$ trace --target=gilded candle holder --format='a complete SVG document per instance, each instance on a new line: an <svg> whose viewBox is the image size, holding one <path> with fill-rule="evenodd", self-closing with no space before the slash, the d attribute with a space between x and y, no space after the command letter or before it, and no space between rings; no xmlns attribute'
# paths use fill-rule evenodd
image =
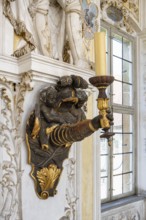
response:
<svg viewBox="0 0 146 220"><path fill-rule="evenodd" d="M89 82L95 87L99 90L99 92L97 100L97 106L99 110L99 115L102 115L102 119L101 117L100 121L102 129L105 132L99 137L104 138L106 138L108 141L108 145L111 146L111 137L115 134L112 132L107 131L110 129L110 124L108 119L106 115L107 115L107 111L109 108L109 98L107 96L106 91L107 87L113 83L114 79L114 77L112 76L107 76L101 75L103 76L97 76L89 78Z"/></svg>

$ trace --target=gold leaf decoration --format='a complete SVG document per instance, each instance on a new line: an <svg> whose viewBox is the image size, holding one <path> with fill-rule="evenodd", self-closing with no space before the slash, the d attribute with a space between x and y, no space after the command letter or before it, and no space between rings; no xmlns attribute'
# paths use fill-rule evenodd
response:
<svg viewBox="0 0 146 220"><path fill-rule="evenodd" d="M37 136L40 130L40 123L38 118L36 116L35 120L33 130L31 135L34 140Z"/></svg>
<svg viewBox="0 0 146 220"><path fill-rule="evenodd" d="M44 168L39 171L37 171L37 177L42 191L46 191L53 188L56 180L60 176L61 170L57 168L57 166L53 164L51 164L47 167L49 168Z"/></svg>

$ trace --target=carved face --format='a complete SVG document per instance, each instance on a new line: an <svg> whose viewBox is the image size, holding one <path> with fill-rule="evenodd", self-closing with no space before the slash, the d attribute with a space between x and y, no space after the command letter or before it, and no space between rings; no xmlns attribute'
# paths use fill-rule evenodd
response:
<svg viewBox="0 0 146 220"><path fill-rule="evenodd" d="M76 97L76 94L74 89L67 87L62 89L58 92L57 97L57 103L58 103L60 107L65 106L68 108L77 103L78 103L78 97Z"/></svg>
<svg viewBox="0 0 146 220"><path fill-rule="evenodd" d="M53 86L46 89L46 90L42 92L40 97L41 101L45 102L48 107L50 107L54 106L54 105L56 101L57 93L57 91Z"/></svg>
<svg viewBox="0 0 146 220"><path fill-rule="evenodd" d="M80 108L84 105L88 98L85 92L81 90L80 90L76 92L76 95L78 99L77 108Z"/></svg>

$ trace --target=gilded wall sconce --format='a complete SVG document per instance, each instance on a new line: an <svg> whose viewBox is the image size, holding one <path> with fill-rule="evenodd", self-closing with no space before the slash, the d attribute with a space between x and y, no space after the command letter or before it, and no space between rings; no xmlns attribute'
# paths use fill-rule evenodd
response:
<svg viewBox="0 0 146 220"><path fill-rule="evenodd" d="M115 134L112 132L107 131L110 129L110 123L108 118L107 117L107 112L109 108L109 98L107 97L106 90L109 85L114 82L114 77L112 76L108 76L104 75L106 76L95 76L90 78L89 80L91 84L99 90L99 92L97 100L97 106L99 110L99 115L102 115L102 118L100 120L101 127L104 132L100 137L102 138L106 138L108 141L108 145L111 146L111 137Z"/></svg>
<svg viewBox="0 0 146 220"><path fill-rule="evenodd" d="M54 196L56 193L56 188L60 178L63 168L63 162L68 156L71 145L76 141L80 141L92 134L101 127L107 131L112 124L113 118L111 113L107 111L107 101L105 100L105 94L101 88L100 97L104 101L99 100L100 111L99 115L92 119L86 119L84 112L82 108L84 104L87 100L87 96L84 90L88 88L88 83L82 78L78 76L70 75L72 76L65 76L61 77L55 86L51 86L41 91L40 92L39 102L36 105L34 110L30 116L27 123L26 130L26 138L28 149L29 158L29 162L32 166L31 176L34 180L37 195L42 199L46 199L50 196ZM101 87L107 85L107 81L105 79L100 82ZM91 83L94 84L94 79L91 79ZM111 82L108 78L107 80ZM104 97L101 95L104 94Z"/></svg>

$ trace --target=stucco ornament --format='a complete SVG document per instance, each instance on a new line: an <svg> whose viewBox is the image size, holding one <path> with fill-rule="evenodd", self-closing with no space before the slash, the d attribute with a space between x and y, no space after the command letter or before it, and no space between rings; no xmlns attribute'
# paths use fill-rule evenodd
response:
<svg viewBox="0 0 146 220"><path fill-rule="evenodd" d="M82 3L83 16L83 20L84 30L83 28L84 37L89 40L93 39L94 37L94 33L98 31L99 25L98 14L99 16L99 10L96 4L91 2L92 3L89 3L85 0L83 0Z"/></svg>
<svg viewBox="0 0 146 220"><path fill-rule="evenodd" d="M137 0L136 2L128 0L126 2L122 0L111 0L109 1L105 0L101 0L101 6L102 16L103 20L104 20L112 24L118 28L120 28L133 35L138 28L138 23L137 25L138 20L138 16L139 11L138 4Z"/></svg>
<svg viewBox="0 0 146 220"><path fill-rule="evenodd" d="M105 220L141 220L145 219L144 214L144 205L143 201L137 201L139 202L132 203L124 206L120 208L118 208L114 210L109 211L102 214L102 219Z"/></svg>
<svg viewBox="0 0 146 220"><path fill-rule="evenodd" d="M21 132L21 123L22 119L24 98L27 91L31 90L30 81L32 76L28 73L23 74L20 82L15 83L4 78L0 78L0 100L1 104L0 123L0 165L1 169L0 170L0 219L17 220L15 219L22 220L21 211L21 189L20 185L22 172L20 165L20 155L22 143Z"/></svg>
<svg viewBox="0 0 146 220"><path fill-rule="evenodd" d="M103 220L142 220L143 218L142 219L140 214L139 211L136 210L136 211L133 209L132 209L128 211L126 209L125 213L124 211L118 214L113 215L108 217L103 218Z"/></svg>
<svg viewBox="0 0 146 220"><path fill-rule="evenodd" d="M13 12L11 5L11 2L15 2L17 0L3 0L3 13L8 20L9 20L12 25L14 29L15 34L18 36L23 37L21 38L25 41L25 45L21 46L20 48L15 51L14 50L13 56L18 57L19 57L28 53L29 52L33 51L35 48L35 44L34 39L32 35L28 30L25 23L16 17L14 13Z"/></svg>
<svg viewBox="0 0 146 220"><path fill-rule="evenodd" d="M63 60L63 52L66 41L68 40L71 53L73 60L73 64L80 67L89 68L89 65L86 59L83 46L82 27L82 21L83 13L81 9L81 4L79 0L69 0L65 1L61 0L32 0L29 6L29 12L33 20L33 22L38 38L38 45L39 49L42 54L55 59L59 60Z"/></svg>
<svg viewBox="0 0 146 220"><path fill-rule="evenodd" d="M75 219L76 209L77 202L79 198L76 196L75 191L75 168L76 162L74 158L70 158L69 157L68 162L66 166L67 170L67 179L66 196L66 205L64 209L65 213L64 216L63 216L58 220L73 220Z"/></svg>
<svg viewBox="0 0 146 220"><path fill-rule="evenodd" d="M134 17L138 22L139 20L139 0L129 0L129 8Z"/></svg>

